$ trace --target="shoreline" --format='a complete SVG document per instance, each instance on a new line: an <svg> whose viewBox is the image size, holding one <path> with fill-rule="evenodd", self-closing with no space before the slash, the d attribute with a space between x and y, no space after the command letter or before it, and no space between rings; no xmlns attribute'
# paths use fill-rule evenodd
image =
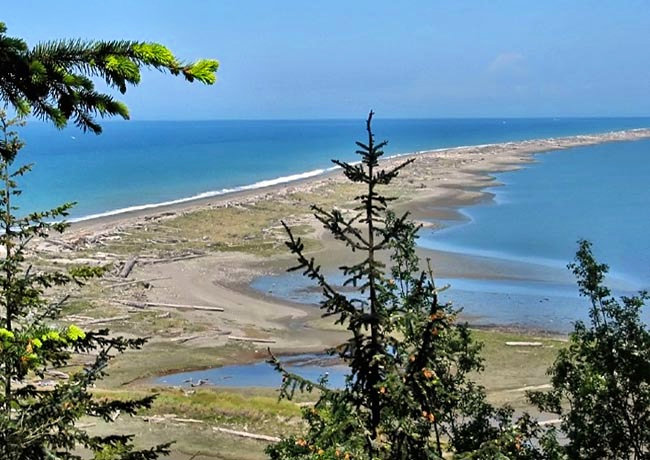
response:
<svg viewBox="0 0 650 460"><path fill-rule="evenodd" d="M204 207L253 198L263 195L280 193L290 188L312 185L341 175L340 167L329 167L261 181L231 189L204 192L195 196L179 198L165 202L140 205L93 214L69 220L72 230L98 227L156 216L197 210ZM529 158L510 158L513 162L509 164L496 157L496 162L472 171L481 175L486 175L511 169L530 160L533 155L545 152L604 143L632 141L650 138L650 128L637 128L628 130L607 132L598 134L581 135L486 144L468 145L396 154L383 158L380 163L385 165L413 158L423 159L429 161L455 154L459 156L482 154L493 156L525 155ZM469 203L453 203L447 208L456 209L473 204ZM470 184L451 184L456 186L473 188ZM486 185L477 185L478 189L484 189Z"/></svg>

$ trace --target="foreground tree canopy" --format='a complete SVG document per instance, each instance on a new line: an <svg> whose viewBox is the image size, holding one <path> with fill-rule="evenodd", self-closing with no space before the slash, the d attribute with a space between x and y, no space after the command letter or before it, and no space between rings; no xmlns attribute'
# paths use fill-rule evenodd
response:
<svg viewBox="0 0 650 460"><path fill-rule="evenodd" d="M110 423L117 413L133 414L151 405L154 396L126 401L98 400L89 390L102 377L111 358L127 350L140 348L146 340L112 336L108 330L84 331L74 325L61 326L60 312L68 296L52 299L52 291L60 292L68 283L80 285L89 278L101 276L104 269L79 266L68 271L40 270L32 265L29 255L29 243L34 239L47 239L50 233L64 231L67 224L55 221L66 217L71 203L43 212L33 212L19 218L13 199L21 193L17 182L32 166L15 166L16 157L23 146L15 129L24 123L18 118L11 119L0 106L0 247L3 253L0 266L0 458L11 460L56 459L81 459L84 450L98 460L151 460L168 452L168 443L141 450L134 448L131 435L93 436L77 425L81 417L94 417ZM7 36L5 24L0 23L0 97L5 108L11 107L20 118L30 113L63 128L71 119L79 128L99 134L102 130L95 118L118 116L129 118L128 108L110 95L96 90L93 79L101 79L111 88L125 94L128 85L138 85L142 68L148 67L184 76L185 80L213 84L216 80L217 60L200 60L194 63L182 63L163 45L145 42L60 40L41 43L31 48L21 39ZM45 387L40 386L49 372L68 365L79 365L74 359L88 354L93 359L64 378Z"/></svg>
<svg viewBox="0 0 650 460"><path fill-rule="evenodd" d="M335 238L360 256L357 264L341 267L347 286L356 288L354 293L345 292L329 282L314 259L306 255L303 243L288 230L290 239L287 245L299 261L295 268L319 284L323 291L322 312L350 332L350 339L331 352L349 366L350 372L343 389L329 388L326 380L311 382L286 371L274 356L270 361L283 376L281 396L291 398L296 390L319 390L321 395L314 407L305 409L304 416L308 428L302 437L289 437L267 449L272 460L343 459L389 460L440 459L452 454L459 458L490 459L542 459L536 446L529 441L536 427L527 416L513 425L511 408L494 408L487 401L484 389L472 380L471 374L482 371L481 345L474 341L466 324L457 323L457 311L448 303L440 302L431 269L420 261L414 250L419 227L405 215L397 216L389 209L390 198L381 194L381 187L389 184L411 160L383 170L379 163L385 142L376 143L371 129L372 111L366 125L368 137L367 142L357 142L360 163L336 162L350 181L361 185L356 208L349 212L314 207L315 215Z"/></svg>
<svg viewBox="0 0 650 460"><path fill-rule="evenodd" d="M33 113L37 117L53 122L59 128L64 127L70 119L82 129L100 133L101 129L95 118L118 116L128 120L129 114L127 106L111 96L96 89L92 78L101 79L110 87L124 94L129 85L137 85L141 79L141 69L148 67L182 76L189 81L199 81L206 84L214 84L219 61L208 59L203 59L193 63L185 63L177 59L170 50L161 44L135 41L100 41L60 40L43 42L31 47L22 39L6 35L6 25L0 21L0 99L14 107L19 114Z"/></svg>
<svg viewBox="0 0 650 460"><path fill-rule="evenodd" d="M575 263L569 265L577 279L581 295L589 299L591 304L589 323L578 322L570 336L569 346L561 351L550 370L552 390L547 392L533 392L529 394L531 400L539 409L561 417L560 428L568 440L558 451L563 455L558 458L579 459L622 459L637 460L650 459L650 330L641 317L641 310L650 297L645 290L633 296L614 297L604 282L609 267L596 261L588 241L580 241Z"/></svg>
<svg viewBox="0 0 650 460"><path fill-rule="evenodd" d="M88 279L102 275L106 267L75 266L66 271L36 267L30 252L30 243L35 239L47 239L52 232L64 232L66 223L48 223L65 217L72 204L66 204L44 212L33 212L21 217L16 214L19 210L13 202L21 192L17 183L32 167L13 164L24 143L17 136L16 128L22 124L21 120L7 118L4 111L0 110L0 250L3 255L0 259L0 458L4 460L75 460L89 457L80 455L83 451L90 452L94 460L151 460L167 452L169 443L142 450L135 449L130 435L91 435L77 424L82 417L90 417L107 422L113 421L118 413L131 415L152 404L154 397L121 401L101 399L92 396L91 389L104 375L107 365L113 357L130 349L138 349L145 343L145 339L130 339L112 335L105 329L86 332L73 324L62 324L60 314L69 296L64 293L67 285L81 285ZM56 380L51 380L52 375L64 375ZM79 358L88 362L82 365Z"/></svg>
<svg viewBox="0 0 650 460"><path fill-rule="evenodd" d="M561 416L559 427L540 423L526 413L515 419L513 408L492 406L487 400L485 390L471 378L483 369L480 347L466 325L458 323L458 310L440 301L430 266L419 261L415 248L418 227L406 215L397 216L388 209L391 199L380 193L381 187L389 184L412 160L384 169L379 162L385 143L375 143L371 128L372 112L367 121L368 141L358 142L360 163L335 162L350 181L361 185L356 208L350 210L313 208L318 219L331 234L359 256L358 263L342 267L345 291L330 283L315 260L307 254L303 243L288 230L288 246L299 262L292 270L300 270L319 285L324 296L320 306L324 315L351 332L349 340L330 352L348 365L350 371L343 388L330 388L326 377L315 383L287 371L273 355L269 361L282 375L281 397L292 398L296 390L319 391L318 402L303 411L306 429L302 436L288 437L266 449L272 460L354 460L437 459L489 460L650 459L650 331L639 315L649 297L647 292L617 300L603 283L608 266L595 262L589 242L580 241L575 263L568 265L576 277L581 294L590 300L590 326L578 321L568 344L550 369L552 390L528 393L530 400L539 410Z"/></svg>

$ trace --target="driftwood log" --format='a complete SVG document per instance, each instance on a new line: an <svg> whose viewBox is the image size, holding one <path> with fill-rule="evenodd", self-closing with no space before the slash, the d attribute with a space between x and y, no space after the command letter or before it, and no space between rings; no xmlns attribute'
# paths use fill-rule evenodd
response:
<svg viewBox="0 0 650 460"><path fill-rule="evenodd" d="M207 255L205 254L188 254L184 255L166 258L150 259L143 261L144 263L151 264L167 263L172 262L188 260L204 257Z"/></svg>
<svg viewBox="0 0 650 460"><path fill-rule="evenodd" d="M84 322L84 325L89 325L98 324L116 321L125 320L130 318L130 316L128 315L122 315L124 316L119 316L104 318L100 318Z"/></svg>
<svg viewBox="0 0 650 460"><path fill-rule="evenodd" d="M274 343L277 341L273 339L255 338L246 337L234 336L230 335L232 336L228 336L229 340L245 342L249 342L268 343Z"/></svg>
<svg viewBox="0 0 650 460"><path fill-rule="evenodd" d="M120 282L112 284L105 286L108 288L113 288L126 286L134 284L142 283L144 284L149 283L154 281L165 280L172 278L170 277L157 277L159 278L154 278L138 280L124 281L126 282Z"/></svg>
<svg viewBox="0 0 650 460"><path fill-rule="evenodd" d="M196 339L200 337L200 335L190 335L192 336L188 336L176 337L171 339L171 342L175 342L180 344L183 343Z"/></svg>
<svg viewBox="0 0 650 460"><path fill-rule="evenodd" d="M155 308L163 308L186 309L207 311L222 312L225 310L220 307L197 305L175 304L152 302L124 301L118 301L125 305L140 308L150 307Z"/></svg>
<svg viewBox="0 0 650 460"><path fill-rule="evenodd" d="M127 278L137 262L137 259L133 258L126 261L122 269L119 274L119 277L123 278Z"/></svg>
<svg viewBox="0 0 650 460"><path fill-rule="evenodd" d="M506 346L519 347L540 347L544 344L540 342L535 342L515 341L507 341L509 342L505 342Z"/></svg>
<svg viewBox="0 0 650 460"><path fill-rule="evenodd" d="M219 427L213 427L213 430L219 432L236 436L252 439L264 441L269 442L279 442L280 438L272 436L265 435L233 430L225 428Z"/></svg>

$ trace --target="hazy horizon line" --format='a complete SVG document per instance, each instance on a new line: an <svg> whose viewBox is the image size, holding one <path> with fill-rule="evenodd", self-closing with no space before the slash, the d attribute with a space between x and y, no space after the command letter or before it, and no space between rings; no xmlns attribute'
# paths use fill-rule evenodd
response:
<svg viewBox="0 0 650 460"><path fill-rule="evenodd" d="M650 119L650 114L648 115L600 115L578 116L567 115L559 116L474 116L460 117L456 116L448 117L383 117L375 115L373 119L378 120L393 121L404 120L402 121L433 120L558 120L581 119ZM151 122L185 122L242 121L289 121L293 122L300 121L351 121L366 120L366 114L362 117L328 117L306 118L207 118L187 119L181 118L177 119L159 118L141 118L124 120L122 119L101 119L97 121L101 124L110 123ZM49 121L31 118L27 120L30 123L39 123L52 125ZM68 123L67 127L73 127L75 123Z"/></svg>

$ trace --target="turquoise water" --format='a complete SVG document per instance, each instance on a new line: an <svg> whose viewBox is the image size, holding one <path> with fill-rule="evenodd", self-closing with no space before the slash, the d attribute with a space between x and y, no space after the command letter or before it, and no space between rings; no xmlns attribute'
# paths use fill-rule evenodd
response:
<svg viewBox="0 0 650 460"><path fill-rule="evenodd" d="M110 122L104 125L104 134L97 136L71 128L61 131L40 123L33 123L24 128L22 136L28 142L21 162L35 162L35 170L23 181L26 191L19 203L27 210L40 210L68 201L78 201L71 217L78 218L194 197L215 195L238 188L276 182L319 172L331 166L331 158L354 160L354 141L365 137L363 119L355 120L286 121ZM445 147L590 133L650 126L650 118L586 118L582 119L497 119L377 120L374 124L378 139L389 139L388 153L400 153Z"/></svg>

